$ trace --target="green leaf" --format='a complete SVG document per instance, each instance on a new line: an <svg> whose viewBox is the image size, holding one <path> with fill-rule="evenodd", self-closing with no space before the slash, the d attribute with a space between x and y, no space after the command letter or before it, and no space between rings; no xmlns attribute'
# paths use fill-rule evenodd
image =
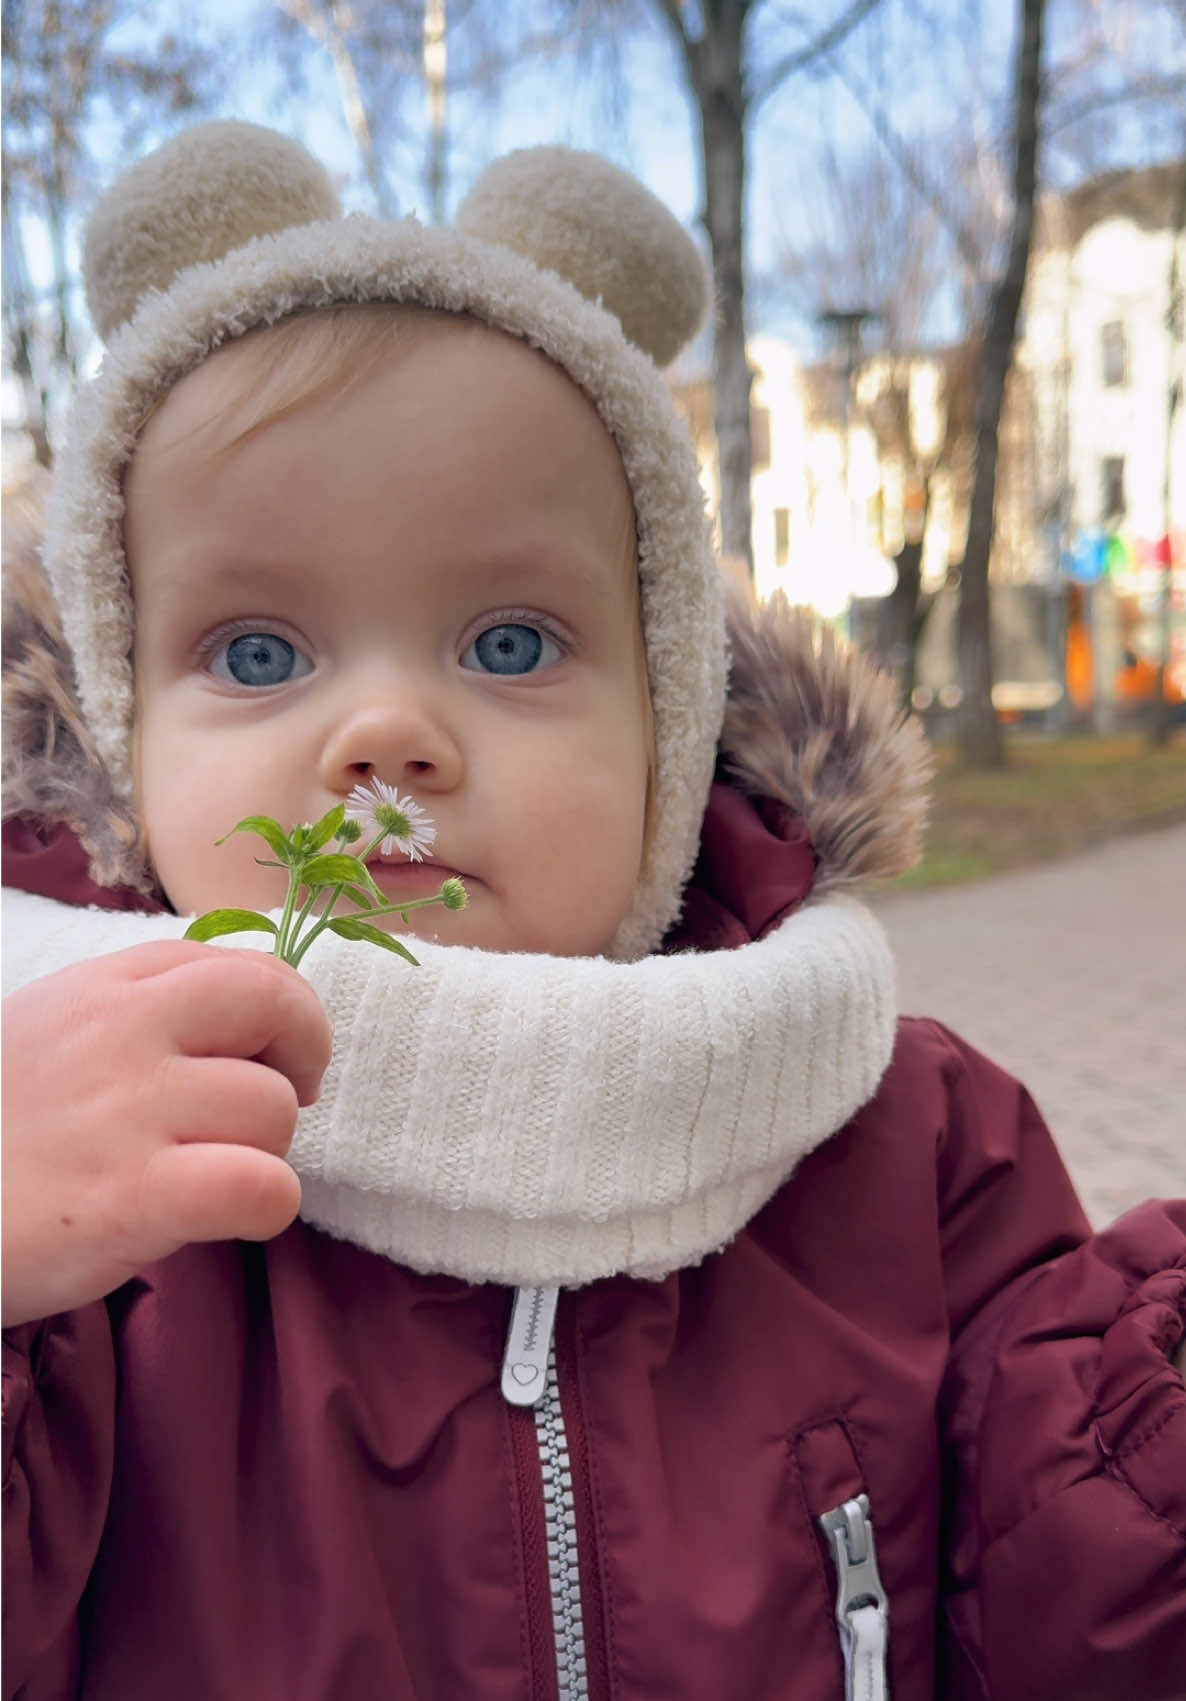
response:
<svg viewBox="0 0 1186 1701"><path fill-rule="evenodd" d="M336 836L345 817L345 804L339 803L322 817L312 828L307 843L310 850L318 850Z"/></svg>
<svg viewBox="0 0 1186 1701"><path fill-rule="evenodd" d="M357 885L347 885L342 888L343 895L347 897L361 909L366 910L376 907L373 895Z"/></svg>
<svg viewBox="0 0 1186 1701"><path fill-rule="evenodd" d="M399 940L377 928L354 917L337 917L330 921L329 929L345 939L365 941L379 946L401 957L415 966L419 966L418 961Z"/></svg>
<svg viewBox="0 0 1186 1701"><path fill-rule="evenodd" d="M301 884L311 887L315 886L357 884L369 890L372 883L370 875L358 858L348 853L340 852L309 857L298 866L297 873Z"/></svg>
<svg viewBox="0 0 1186 1701"><path fill-rule="evenodd" d="M290 866L293 860L293 855L289 840L277 821L267 816L259 815L244 818L216 843L221 846L233 834L239 832L251 832L263 837L273 851L281 860L284 866Z"/></svg>
<svg viewBox="0 0 1186 1701"><path fill-rule="evenodd" d="M274 937L277 933L277 927L268 917L250 910L230 908L212 910L194 920L186 930L183 938L203 941L229 934L248 931L266 932Z"/></svg>

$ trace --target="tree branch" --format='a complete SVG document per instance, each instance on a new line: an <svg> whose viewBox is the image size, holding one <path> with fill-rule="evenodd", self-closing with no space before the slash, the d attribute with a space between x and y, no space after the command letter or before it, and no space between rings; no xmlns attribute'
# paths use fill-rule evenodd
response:
<svg viewBox="0 0 1186 1701"><path fill-rule="evenodd" d="M398 210L379 162L359 77L337 6L331 1L328 17L307 0L274 0L278 7L307 32L329 57L337 80L344 118L358 149L367 181L382 217L395 217Z"/></svg>
<svg viewBox="0 0 1186 1701"><path fill-rule="evenodd" d="M749 105L752 112L791 75L833 52L854 29L880 4L880 0L851 0L850 6L825 29L811 41L785 55L760 81L756 82L749 98ZM675 0L659 0L665 8Z"/></svg>
<svg viewBox="0 0 1186 1701"><path fill-rule="evenodd" d="M1161 78L1151 78L1108 91L1095 92L1051 115L1045 123L1044 134L1050 136L1069 128L1106 108L1147 99L1155 100L1181 98L1186 92L1186 75L1178 74Z"/></svg>
<svg viewBox="0 0 1186 1701"><path fill-rule="evenodd" d="M962 260L970 273L978 273L983 263L983 254L974 234L951 206L941 189L920 165L909 147L893 127L882 109L867 99L842 66L833 61L832 69L860 105L877 139L913 189L932 210L947 230Z"/></svg>
<svg viewBox="0 0 1186 1701"><path fill-rule="evenodd" d="M685 55L689 53L693 45L685 24L679 0L657 0L658 8L665 18L675 37L678 46Z"/></svg>

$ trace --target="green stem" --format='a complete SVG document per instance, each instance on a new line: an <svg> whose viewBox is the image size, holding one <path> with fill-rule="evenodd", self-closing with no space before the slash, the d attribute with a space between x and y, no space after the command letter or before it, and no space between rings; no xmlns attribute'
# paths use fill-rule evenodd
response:
<svg viewBox="0 0 1186 1701"><path fill-rule="evenodd" d="M328 922L321 922L311 929L295 949L291 958L287 959L294 968L298 968L307 951L318 936L328 927Z"/></svg>
<svg viewBox="0 0 1186 1701"><path fill-rule="evenodd" d="M297 887L290 882L290 892L280 926L275 954L280 955L294 967L298 964L308 946L328 922L344 888L342 883L333 888L323 911L321 920L302 942L301 932L323 887L310 887L308 896L293 924L292 915ZM366 860L386 835L381 831L359 856L360 866L364 867Z"/></svg>
<svg viewBox="0 0 1186 1701"><path fill-rule="evenodd" d="M406 920L407 914L413 910L429 906L443 901L442 893L438 892L432 896L398 905L381 906L367 911L359 912L359 919L369 921L375 917L391 914L399 914Z"/></svg>
<svg viewBox="0 0 1186 1701"><path fill-rule="evenodd" d="M407 916L412 910L430 906L442 901L441 892L432 896L399 905L390 905L359 912L359 918L368 922L375 917L397 914L406 922ZM329 927L332 917L328 908L299 944L289 960L292 966L297 967L316 938Z"/></svg>
<svg viewBox="0 0 1186 1701"><path fill-rule="evenodd" d="M309 889L308 896L291 929L291 948L294 952L299 944L302 930L311 912L318 895L327 888L316 886ZM329 915L343 889L341 884L333 889L323 914Z"/></svg>
<svg viewBox="0 0 1186 1701"><path fill-rule="evenodd" d="M273 954L288 961L288 934L291 926L296 899L300 884L296 869L289 869L289 887L276 938Z"/></svg>

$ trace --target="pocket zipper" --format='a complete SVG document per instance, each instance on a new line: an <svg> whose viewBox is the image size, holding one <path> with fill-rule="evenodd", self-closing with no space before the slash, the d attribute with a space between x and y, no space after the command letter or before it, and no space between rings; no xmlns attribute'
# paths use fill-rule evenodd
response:
<svg viewBox="0 0 1186 1701"><path fill-rule="evenodd" d="M835 1613L845 1665L846 1701L889 1701L886 1664L888 1637L888 1603L877 1567L874 1537L867 1494L862 1493L827 1512L818 1519L837 1569L837 1586Z"/></svg>

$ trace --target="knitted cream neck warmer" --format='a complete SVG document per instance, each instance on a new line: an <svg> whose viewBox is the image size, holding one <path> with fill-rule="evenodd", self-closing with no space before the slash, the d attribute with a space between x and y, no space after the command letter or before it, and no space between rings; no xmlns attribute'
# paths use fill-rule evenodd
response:
<svg viewBox="0 0 1186 1701"><path fill-rule="evenodd" d="M420 968L327 937L306 964L335 1028L335 1054L318 1104L302 1112L290 1157L303 1182L302 1217L320 1228L419 1270L511 1285L576 1285L617 1273L654 1278L697 1261L728 1242L779 1188L802 1158L845 1124L874 1093L891 1055L895 1018L892 959L878 923L853 899L834 897L811 902L765 939L733 951L653 957L634 964L490 954L459 947L417 946ZM5 892L5 948L9 986L98 952L183 932L185 919L72 909L28 894Z"/></svg>

